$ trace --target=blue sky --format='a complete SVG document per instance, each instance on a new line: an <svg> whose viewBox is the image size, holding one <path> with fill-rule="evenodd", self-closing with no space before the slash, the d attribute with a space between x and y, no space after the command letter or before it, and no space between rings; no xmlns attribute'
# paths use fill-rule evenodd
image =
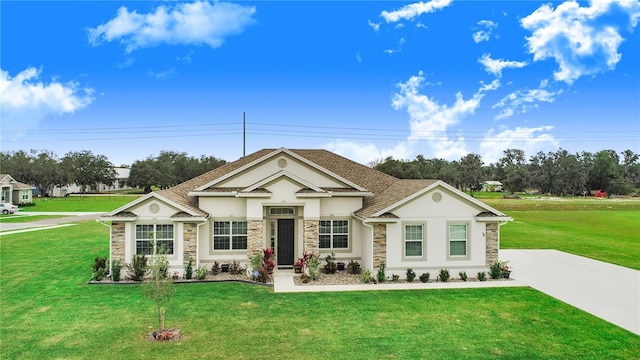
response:
<svg viewBox="0 0 640 360"><path fill-rule="evenodd" d="M231 161L243 156L243 111L247 120L246 153L265 148L325 148L365 164L381 158L413 159L418 155L456 160L468 153L480 154L487 165L498 160L506 148L520 148L529 156L562 148L572 152L610 150L640 152L640 1L557 2L519 1L462 1L434 0L421 2L387 1L243 1L237 2L1 1L0 104L2 151L48 149L61 156L70 151L88 150L105 155L116 165L129 163L166 150L185 152L192 156L211 155Z"/></svg>

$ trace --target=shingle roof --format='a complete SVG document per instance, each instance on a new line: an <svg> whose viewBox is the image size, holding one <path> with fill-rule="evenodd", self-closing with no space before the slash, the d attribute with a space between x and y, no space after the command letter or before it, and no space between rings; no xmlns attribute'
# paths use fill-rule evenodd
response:
<svg viewBox="0 0 640 360"><path fill-rule="evenodd" d="M357 211L356 215L366 218L400 201L434 183L438 180L403 180L381 172L325 150L311 149L287 149L291 152L365 189L374 195L364 198L364 207ZM263 149L217 168L169 189L159 191L156 193L206 217L206 213L197 206L197 197L188 195L188 193L206 185L267 155L274 153L278 149ZM217 188L213 187L204 191L240 191L240 188ZM380 217L393 217L393 214L384 214ZM344 189L331 189L331 191L344 191ZM353 188L346 191L359 191Z"/></svg>

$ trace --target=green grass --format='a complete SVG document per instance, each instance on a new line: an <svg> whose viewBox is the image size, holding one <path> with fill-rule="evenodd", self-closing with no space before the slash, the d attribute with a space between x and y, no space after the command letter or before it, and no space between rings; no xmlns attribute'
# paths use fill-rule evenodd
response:
<svg viewBox="0 0 640 360"><path fill-rule="evenodd" d="M83 196L78 195L64 198L38 198L34 199L35 206L22 207L20 211L37 212L106 212L114 210L136 199L139 195L116 195L94 196Z"/></svg>
<svg viewBox="0 0 640 360"><path fill-rule="evenodd" d="M145 340L145 334L156 322L154 303L142 296L139 285L87 285L94 256L107 256L109 238L108 229L94 222L86 222L74 227L3 236L0 245L0 279L1 283L0 334L2 359L54 358L79 359L101 357L136 359L156 358L285 359L420 359L571 359L636 359L640 351L640 337L529 288L501 288L489 289L275 294L268 288L243 284L215 283L177 285L177 290L167 309L167 326L181 328L186 338L176 342L155 343Z"/></svg>

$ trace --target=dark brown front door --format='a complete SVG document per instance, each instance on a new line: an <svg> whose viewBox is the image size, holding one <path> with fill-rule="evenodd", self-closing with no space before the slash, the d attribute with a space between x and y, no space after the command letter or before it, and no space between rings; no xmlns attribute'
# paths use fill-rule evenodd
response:
<svg viewBox="0 0 640 360"><path fill-rule="evenodd" d="M294 262L294 219L278 219L277 232L277 266L292 266Z"/></svg>

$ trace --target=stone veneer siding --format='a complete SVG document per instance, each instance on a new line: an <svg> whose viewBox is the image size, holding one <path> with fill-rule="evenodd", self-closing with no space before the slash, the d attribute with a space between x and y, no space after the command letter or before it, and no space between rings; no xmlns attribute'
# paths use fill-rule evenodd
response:
<svg viewBox="0 0 640 360"><path fill-rule="evenodd" d="M183 226L183 264L186 266L188 263L190 257L195 262L197 255L197 225L194 223L184 223Z"/></svg>
<svg viewBox="0 0 640 360"><path fill-rule="evenodd" d="M485 232L486 234L486 265L489 266L497 262L498 260L499 238L499 228L498 223L487 223Z"/></svg>
<svg viewBox="0 0 640 360"><path fill-rule="evenodd" d="M254 256L262 253L263 244L263 240L262 236L263 232L263 220L247 220L247 255L250 260Z"/></svg>
<svg viewBox="0 0 640 360"><path fill-rule="evenodd" d="M386 224L373 224L374 233L373 254L373 267L375 268L380 267L381 263L386 261L386 253L387 249L386 244L387 237L386 236Z"/></svg>
<svg viewBox="0 0 640 360"><path fill-rule="evenodd" d="M303 253L310 252L315 254L319 254L319 220L304 220L304 226L303 249Z"/></svg>
<svg viewBox="0 0 640 360"><path fill-rule="evenodd" d="M117 222L112 224L111 229L111 262L117 260L124 266L126 261L125 256L125 222Z"/></svg>

